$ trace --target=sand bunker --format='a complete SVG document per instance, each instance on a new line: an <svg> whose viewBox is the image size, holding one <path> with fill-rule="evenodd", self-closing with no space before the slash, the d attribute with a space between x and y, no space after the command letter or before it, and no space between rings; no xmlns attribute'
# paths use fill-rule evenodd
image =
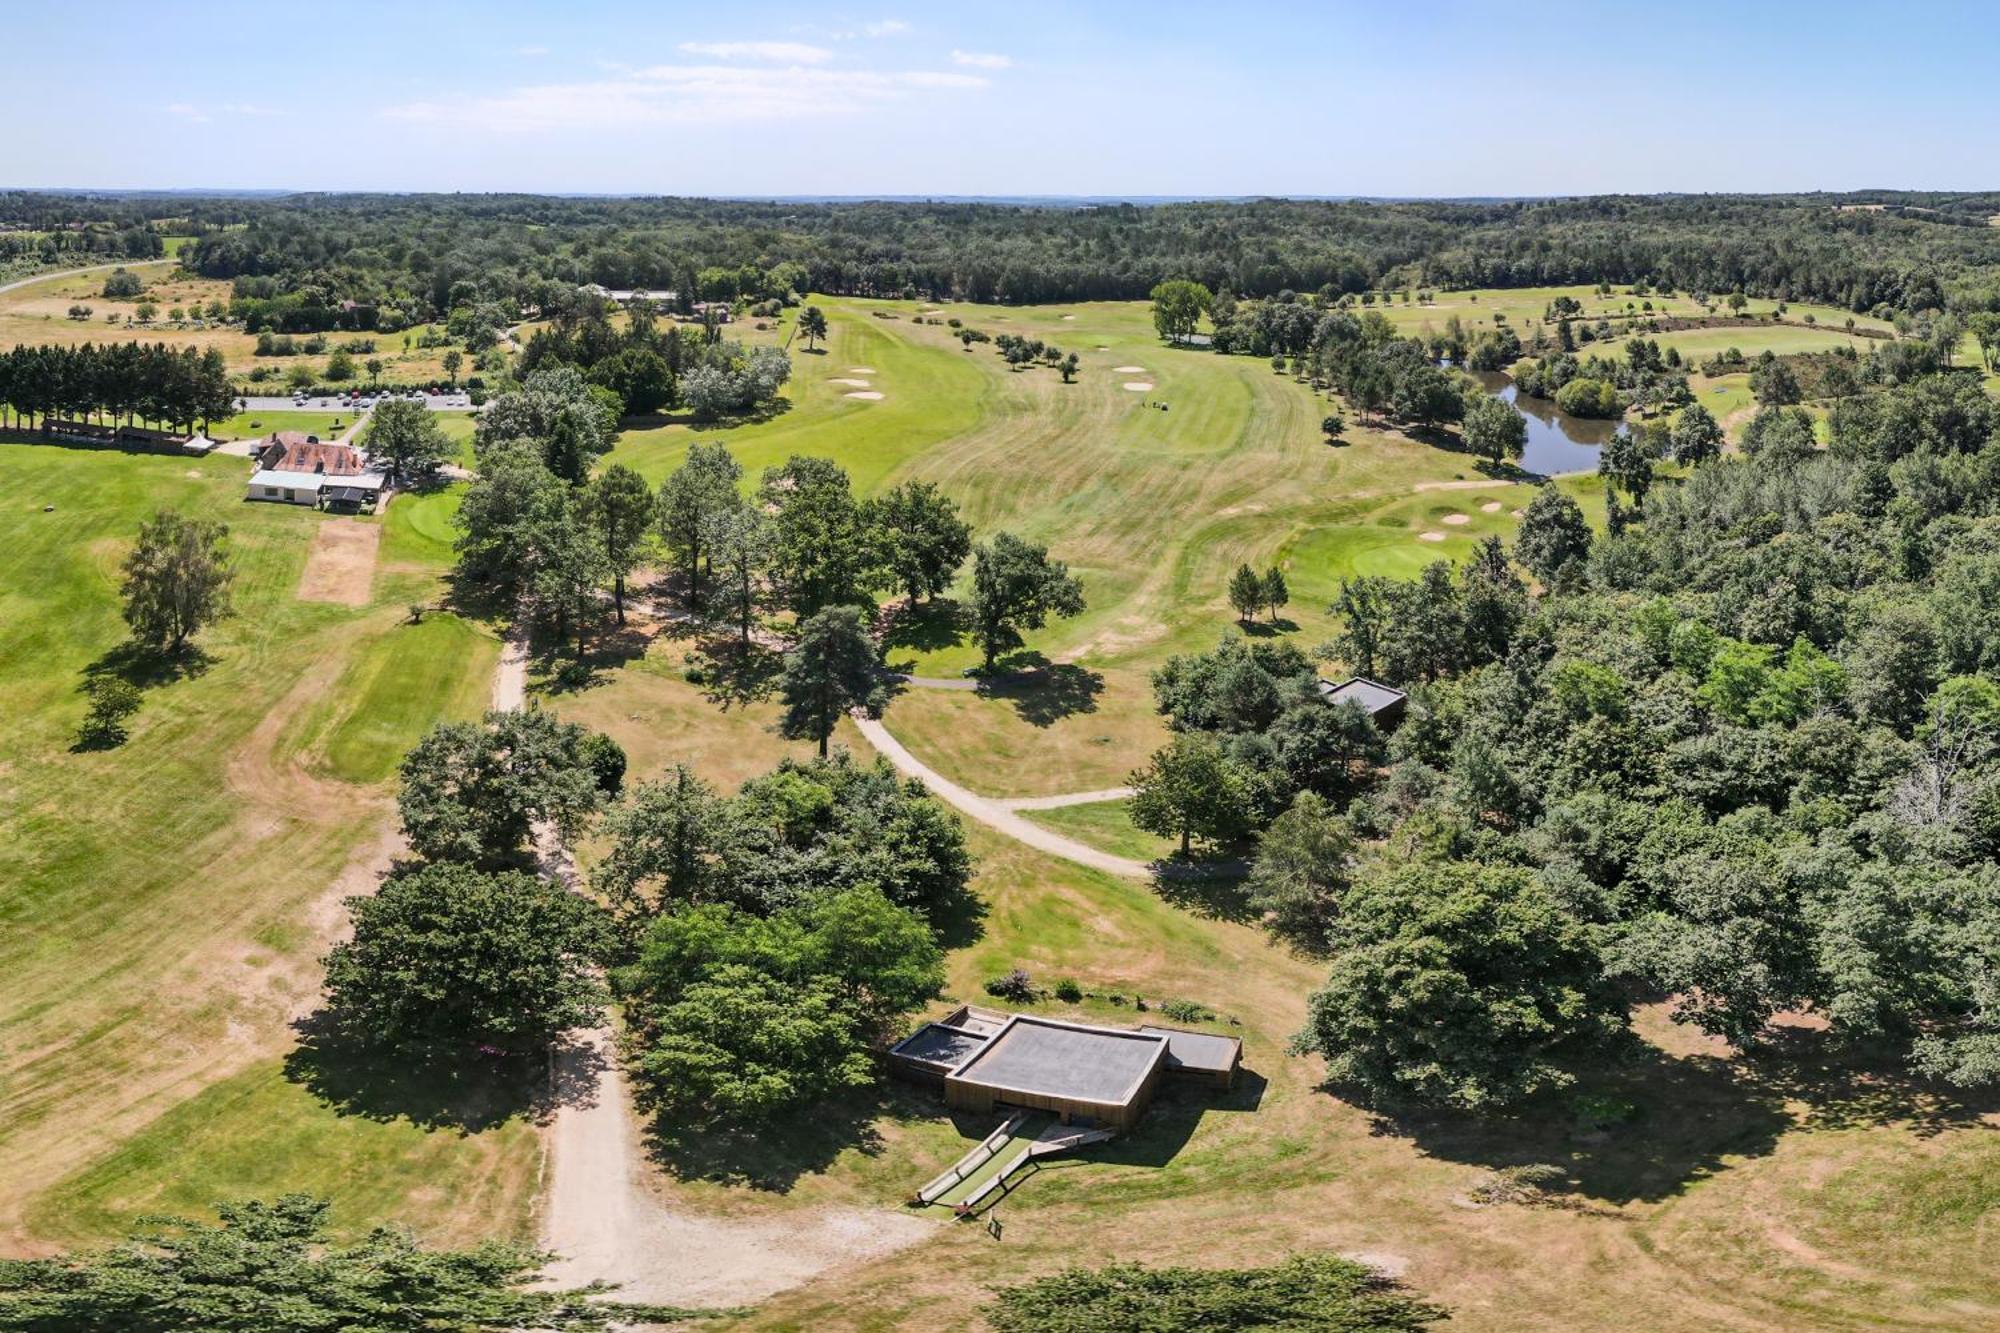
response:
<svg viewBox="0 0 2000 1333"><path fill-rule="evenodd" d="M849 367L847 373L851 375L866 376L871 376L877 373L874 369L865 367Z"/></svg>
<svg viewBox="0 0 2000 1333"><path fill-rule="evenodd" d="M1441 521L1448 525L1463 525L1470 522L1469 515L1462 513L1452 513L1443 517Z"/></svg>
<svg viewBox="0 0 2000 1333"><path fill-rule="evenodd" d="M1515 509L1511 511L1512 516L1518 519L1524 517L1524 509Z"/></svg>
<svg viewBox="0 0 2000 1333"><path fill-rule="evenodd" d="M1065 321L1073 321L1078 317L1073 314L1066 314L1060 317Z"/></svg>
<svg viewBox="0 0 2000 1333"><path fill-rule="evenodd" d="M1501 502L1495 501L1491 501L1480 505L1481 511L1485 513L1496 513L1500 511L1502 507Z"/></svg>
<svg viewBox="0 0 2000 1333"><path fill-rule="evenodd" d="M1446 534L1438 531L1426 531L1418 534L1418 539L1422 541L1433 542L1441 542L1446 540Z"/></svg>
<svg viewBox="0 0 2000 1333"><path fill-rule="evenodd" d="M834 377L827 381L831 383L856 388L866 388L870 387L870 381L860 378Z"/></svg>
<svg viewBox="0 0 2000 1333"><path fill-rule="evenodd" d="M1152 382L1142 381L1129 381L1124 383L1122 387L1127 391L1138 392L1150 391L1155 387Z"/></svg>
<svg viewBox="0 0 2000 1333"><path fill-rule="evenodd" d="M1140 374L1145 373L1145 368L1134 365L1127 365L1123 366L1114 367L1115 373L1128 374Z"/></svg>
<svg viewBox="0 0 2000 1333"><path fill-rule="evenodd" d="M872 401L882 400L886 395L878 391L852 391L843 395L850 399L856 399Z"/></svg>

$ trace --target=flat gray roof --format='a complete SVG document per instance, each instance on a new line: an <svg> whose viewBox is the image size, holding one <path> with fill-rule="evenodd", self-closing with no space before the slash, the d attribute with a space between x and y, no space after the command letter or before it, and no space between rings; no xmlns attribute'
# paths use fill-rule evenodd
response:
<svg viewBox="0 0 2000 1333"><path fill-rule="evenodd" d="M1327 701L1336 704L1351 701L1359 703L1372 715L1405 701L1406 693L1364 678L1355 677L1336 685L1323 680L1319 684L1320 692Z"/></svg>
<svg viewBox="0 0 2000 1333"><path fill-rule="evenodd" d="M1240 1041L1234 1037L1143 1024L1138 1030L1143 1033L1159 1034L1168 1040L1170 1065L1205 1071L1226 1072L1235 1066L1240 1050Z"/></svg>
<svg viewBox="0 0 2000 1333"><path fill-rule="evenodd" d="M978 1054L957 1070L953 1077L989 1087L1106 1104L1126 1104L1135 1094L1147 1074L1166 1057L1166 1041L1158 1035L1079 1026L1018 1015Z"/></svg>
<svg viewBox="0 0 2000 1333"><path fill-rule="evenodd" d="M892 1049L892 1054L949 1068L956 1066L988 1042L991 1037L934 1023L919 1029Z"/></svg>

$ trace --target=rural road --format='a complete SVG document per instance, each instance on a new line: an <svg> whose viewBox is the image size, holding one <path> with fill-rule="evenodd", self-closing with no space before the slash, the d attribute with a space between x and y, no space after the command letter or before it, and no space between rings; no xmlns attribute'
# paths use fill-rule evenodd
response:
<svg viewBox="0 0 2000 1333"><path fill-rule="evenodd" d="M0 294L48 281L101 271L110 271L121 267L132 269L157 266L177 262L169 259L138 261L123 261L87 266L73 269L48 272L13 281L0 285Z"/></svg>
<svg viewBox="0 0 2000 1333"><path fill-rule="evenodd" d="M1107 853L1051 831L1020 816L1016 809L1046 808L1091 799L1116 799L1099 793L1084 793L1077 797L1026 798L1051 804L1015 805L977 795L937 773L912 755L879 721L856 714L852 719L865 738L899 771L922 781L928 789L968 816L1016 840L1047 853L1098 870L1128 878L1150 881L1154 875L1152 865Z"/></svg>

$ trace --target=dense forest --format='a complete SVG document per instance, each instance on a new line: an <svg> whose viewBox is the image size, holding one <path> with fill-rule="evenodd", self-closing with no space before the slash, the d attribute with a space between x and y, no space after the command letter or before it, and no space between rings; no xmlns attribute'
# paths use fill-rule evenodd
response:
<svg viewBox="0 0 2000 1333"><path fill-rule="evenodd" d="M1486 202L1216 201L1153 205L1034 206L990 203L732 201L481 196L296 195L264 200L0 195L0 225L43 234L81 220L117 235L167 220L196 237L189 262L208 277L269 280L265 294L302 293L332 305L349 300L424 317L453 308L460 283L490 299L540 306L553 290L583 284L676 290L684 301L809 291L1011 302L1141 298L1163 279L1184 278L1239 295L1645 281L1681 288L1817 301L1857 310L2000 309L2000 230L1987 226L2000 195L1869 194L1761 196L1625 196Z"/></svg>

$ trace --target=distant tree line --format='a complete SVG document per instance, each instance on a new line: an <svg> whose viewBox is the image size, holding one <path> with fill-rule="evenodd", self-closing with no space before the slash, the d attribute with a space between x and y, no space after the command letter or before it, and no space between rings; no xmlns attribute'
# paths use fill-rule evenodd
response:
<svg viewBox="0 0 2000 1333"><path fill-rule="evenodd" d="M347 301L416 321L452 311L461 284L514 308L544 308L581 285L675 290L680 301L780 298L787 290L1008 302L1142 298L1163 280L1182 279L1245 296L1644 281L1697 290L1822 302L1853 310L2000 309L2000 237L1976 222L2000 207L1993 195L1612 196L1520 201L1398 203L1266 200L1148 205L1037 206L996 203L812 203L673 199L586 200L525 196L302 196L249 200L92 200L68 196L0 195L0 219L46 228L75 219L172 219L202 233L186 260L207 277L270 279L270 296L304 294L309 309L337 313Z"/></svg>

